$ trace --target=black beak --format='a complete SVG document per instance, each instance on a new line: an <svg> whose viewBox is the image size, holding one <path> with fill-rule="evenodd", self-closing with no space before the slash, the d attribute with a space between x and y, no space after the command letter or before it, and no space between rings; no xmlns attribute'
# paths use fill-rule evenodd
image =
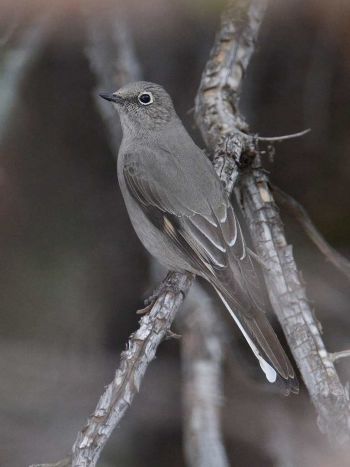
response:
<svg viewBox="0 0 350 467"><path fill-rule="evenodd" d="M114 93L108 92L102 92L98 95L102 98L108 101L114 102L117 103L121 103L123 99L119 96Z"/></svg>

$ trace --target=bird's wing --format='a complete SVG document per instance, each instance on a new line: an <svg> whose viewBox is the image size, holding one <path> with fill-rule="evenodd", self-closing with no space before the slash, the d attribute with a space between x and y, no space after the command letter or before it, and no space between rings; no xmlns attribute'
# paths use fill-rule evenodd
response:
<svg viewBox="0 0 350 467"><path fill-rule="evenodd" d="M261 366L270 381L277 377L275 369L284 380L293 382L288 388L293 390L294 378L294 372L276 336L267 319L261 311L262 305L260 283L253 263L247 251L241 228L230 203L214 173L209 173L208 179L200 186L194 185L195 173L184 173L174 157L169 156L166 151L155 158L150 150L144 148L141 154L127 154L124 159L123 172L127 188L148 218L171 243L177 250L179 255L197 271L211 282L234 318L259 361ZM213 177L218 185L211 185ZM165 159L159 165L159 156ZM202 189L207 185L208 190Z"/></svg>
<svg viewBox="0 0 350 467"><path fill-rule="evenodd" d="M235 284L229 283L231 293L235 295L243 292L256 308L264 309L263 295L254 264L247 250L241 228L231 205L210 163L204 165L199 188L195 183L196 173L187 173L193 169L190 165L185 173L174 157L166 151L158 150L157 156L147 148L142 148L142 154L135 153L127 154L124 158L123 175L129 191L152 223L178 247L179 254L195 263L193 267L204 275L216 277L223 286L227 276L231 276L233 271L236 277ZM246 314L252 307L245 306ZM202 168L195 167L197 173Z"/></svg>

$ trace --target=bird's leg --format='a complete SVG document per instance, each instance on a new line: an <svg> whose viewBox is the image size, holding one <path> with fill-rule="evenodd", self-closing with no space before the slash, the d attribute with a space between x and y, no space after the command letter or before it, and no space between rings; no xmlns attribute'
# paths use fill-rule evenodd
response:
<svg viewBox="0 0 350 467"><path fill-rule="evenodd" d="M141 309L136 312L137 314L142 315L146 314L150 312L155 302L159 296L162 291L163 287L163 283L167 280L165 278L165 281L162 281L160 285L156 288L150 296L144 300L145 307Z"/></svg>
<svg viewBox="0 0 350 467"><path fill-rule="evenodd" d="M165 293L170 292L174 294L181 292L178 288L177 284L176 277L178 273L169 270L165 278L149 297L144 301L145 307L135 312L140 315L146 314L150 312L153 306L160 295Z"/></svg>

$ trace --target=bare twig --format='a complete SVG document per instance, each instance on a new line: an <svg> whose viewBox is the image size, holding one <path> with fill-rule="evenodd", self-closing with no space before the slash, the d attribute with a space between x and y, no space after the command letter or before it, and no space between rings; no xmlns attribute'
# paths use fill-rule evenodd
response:
<svg viewBox="0 0 350 467"><path fill-rule="evenodd" d="M252 167L243 173L241 182L235 191L238 200L241 204L257 252L268 266L263 270L272 306L281 324L312 400L318 414L319 428L327 433L330 439L340 442L348 441L350 434L350 410L348 393L341 383L332 361L324 345L293 256L291 247L287 244L282 223L274 202L266 173L261 170L260 159L255 147L247 143L240 133L248 131L248 127L238 109L238 94L241 76L245 72L248 60L253 50L259 23L262 19L264 11L264 2L253 0L237 22L236 12L241 13L248 2L233 2L224 15L221 30L216 40L210 59L204 71L196 104L196 117L198 124L207 143L214 152L214 161L217 172L228 188L232 186L237 178L240 168L246 164L246 158L254 160ZM227 134L226 130L234 126L239 131Z"/></svg>
<svg viewBox="0 0 350 467"><path fill-rule="evenodd" d="M71 461L71 456L69 456L55 463L45 464L37 464L29 466L30 467L71 467L72 463L71 465L72 459Z"/></svg>
<svg viewBox="0 0 350 467"><path fill-rule="evenodd" d="M328 260L350 280L350 261L330 246L314 225L304 207L290 195L274 185L272 186L273 192L277 194L281 204L288 209L300 224L308 236L326 258Z"/></svg>
<svg viewBox="0 0 350 467"><path fill-rule="evenodd" d="M262 137L258 135L257 137L258 141L269 142L282 142L287 140L299 138L307 134L312 130L310 128L296 133L278 136L272 137Z"/></svg>
<svg viewBox="0 0 350 467"><path fill-rule="evenodd" d="M188 466L195 467L228 467L229 463L224 448L220 427L220 408L222 404L222 366L224 339L224 335L221 322L218 315L214 312L212 303L208 295L199 284L195 283L188 298L183 316L183 328L182 351L184 415L184 439L185 453Z"/></svg>
<svg viewBox="0 0 350 467"><path fill-rule="evenodd" d="M335 352L329 354L332 361L334 362L340 359L346 358L350 357L350 349L347 349L347 350Z"/></svg>

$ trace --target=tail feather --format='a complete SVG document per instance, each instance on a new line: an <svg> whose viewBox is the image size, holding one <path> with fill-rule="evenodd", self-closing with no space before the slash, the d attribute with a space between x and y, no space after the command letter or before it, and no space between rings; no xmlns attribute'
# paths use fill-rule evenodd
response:
<svg viewBox="0 0 350 467"><path fill-rule="evenodd" d="M216 291L227 309L235 321L259 362L261 369L263 370L268 381L272 383L277 382L283 386L283 392L287 395L291 392L298 393L298 383L292 366L279 341L272 327L264 314L260 311L255 312L243 315L237 308L236 300L232 300L229 295L215 287Z"/></svg>

